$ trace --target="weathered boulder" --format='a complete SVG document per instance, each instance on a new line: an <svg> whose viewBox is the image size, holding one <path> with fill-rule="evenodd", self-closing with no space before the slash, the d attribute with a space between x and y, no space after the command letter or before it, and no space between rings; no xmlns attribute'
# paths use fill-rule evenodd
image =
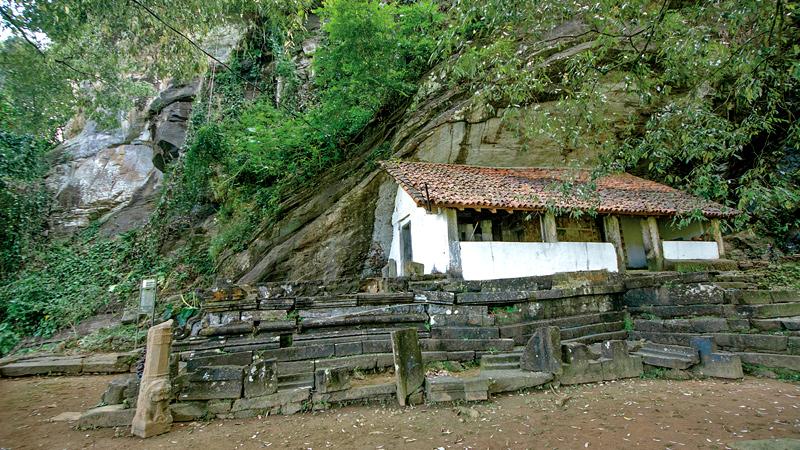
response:
<svg viewBox="0 0 800 450"><path fill-rule="evenodd" d="M520 368L527 371L552 373L557 375L562 373L560 329L557 327L550 326L538 328L526 345L520 359Z"/></svg>
<svg viewBox="0 0 800 450"><path fill-rule="evenodd" d="M270 394L277 392L278 387L277 366L275 360L260 360L255 362L245 370L245 374L243 384L244 397L255 397Z"/></svg>
<svg viewBox="0 0 800 450"><path fill-rule="evenodd" d="M335 367L331 368L318 369L315 373L315 391L319 393L327 393L345 390L350 388L351 370L345 367Z"/></svg>
<svg viewBox="0 0 800 450"><path fill-rule="evenodd" d="M610 380L639 377L643 373L642 358L638 356L633 356L628 354L627 346L625 342L616 340L602 342L601 349L603 376L604 380Z"/></svg>
<svg viewBox="0 0 800 450"><path fill-rule="evenodd" d="M562 345L563 360L564 360L563 372L559 379L560 383L566 385L599 382L604 380L602 364L598 355L594 354L585 344L571 342L566 344Z"/></svg>
<svg viewBox="0 0 800 450"><path fill-rule="evenodd" d="M708 336L697 336L691 338L690 343L692 347L698 350L700 357L700 364L693 368L694 372L704 376L733 379L740 379L744 376L740 356L732 353L717 351L716 344L714 337Z"/></svg>
<svg viewBox="0 0 800 450"><path fill-rule="evenodd" d="M170 411L174 422L186 422L204 419L208 415L207 402L179 402L170 405Z"/></svg>
<svg viewBox="0 0 800 450"><path fill-rule="evenodd" d="M97 407L89 410L83 413L77 423L77 428L84 429L118 427L129 427L131 424L137 409L127 408L120 404Z"/></svg>

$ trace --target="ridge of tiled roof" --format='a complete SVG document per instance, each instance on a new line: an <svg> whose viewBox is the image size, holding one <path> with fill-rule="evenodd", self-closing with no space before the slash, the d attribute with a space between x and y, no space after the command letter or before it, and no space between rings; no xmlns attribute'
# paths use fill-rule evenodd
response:
<svg viewBox="0 0 800 450"><path fill-rule="evenodd" d="M593 209L599 213L650 216L674 216L700 210L704 216L712 218L727 218L740 214L737 210L684 192L659 183L624 173L606 175L595 180L596 191L587 184L591 173L585 169L529 167L517 168L502 168L423 162L383 161L381 165L414 200L418 206L426 206L428 201L435 207L542 211L552 207L556 208L586 210Z"/></svg>

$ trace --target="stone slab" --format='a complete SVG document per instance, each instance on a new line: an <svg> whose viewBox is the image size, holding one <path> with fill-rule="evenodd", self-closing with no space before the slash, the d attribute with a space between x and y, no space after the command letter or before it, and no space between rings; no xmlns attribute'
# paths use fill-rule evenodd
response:
<svg viewBox="0 0 800 450"><path fill-rule="evenodd" d="M79 357L49 357L15 362L0 367L0 375L7 377L17 377L56 374L76 375L82 371L83 363L83 358Z"/></svg>
<svg viewBox="0 0 800 450"><path fill-rule="evenodd" d="M491 395L504 392L512 392L537 387L545 384L553 380L553 374L541 372L533 372L517 370L499 370L495 371L491 370L481 370L480 377L490 381L488 391Z"/></svg>
<svg viewBox="0 0 800 450"><path fill-rule="evenodd" d="M382 383L384 384L365 385L353 387L340 391L325 393L313 393L312 400L315 409L326 409L330 403L337 404L355 402L384 402L389 400L393 400L396 392L396 383Z"/></svg>
<svg viewBox="0 0 800 450"><path fill-rule="evenodd" d="M80 429L104 428L119 427L130 427L134 417L136 410L132 408L124 408L123 405L108 405L90 409L83 413L78 421L77 426Z"/></svg>
<svg viewBox="0 0 800 450"><path fill-rule="evenodd" d="M715 352L707 355L701 356L701 364L693 367L693 371L703 376L731 379L740 379L744 376L742 368L740 355L724 352Z"/></svg>
<svg viewBox="0 0 800 450"><path fill-rule="evenodd" d="M800 355L787 355L751 352L737 352L742 362L757 365L762 365L768 367L786 368L791 370L800 371Z"/></svg>
<svg viewBox="0 0 800 450"><path fill-rule="evenodd" d="M422 339L420 343L424 351L447 351L451 352L456 351L509 351L513 349L514 345L514 339Z"/></svg>
<svg viewBox="0 0 800 450"><path fill-rule="evenodd" d="M187 361L187 371L195 371L198 367L217 366L246 366L251 364L253 359L253 352L249 351L230 353L219 351L215 351L212 353L208 353L201 356L190 357Z"/></svg>
<svg viewBox="0 0 800 450"><path fill-rule="evenodd" d="M232 413L246 410L250 410L256 412L266 412L273 408L288 404L302 402L308 400L310 396L311 389L306 387L288 390L281 390L276 393L260 397L246 398L242 398L234 401L231 409Z"/></svg>
<svg viewBox="0 0 800 450"><path fill-rule="evenodd" d="M208 415L207 402L181 402L170 404L170 411L174 422L189 422L203 419Z"/></svg>
<svg viewBox="0 0 800 450"><path fill-rule="evenodd" d="M550 326L537 329L524 348L519 361L520 369L533 372L546 372L558 375L562 372L561 349L561 334L558 327Z"/></svg>
<svg viewBox="0 0 800 450"><path fill-rule="evenodd" d="M314 384L316 392L322 394L346 390L351 387L351 370L347 368L327 368L315 370L315 380Z"/></svg>
<svg viewBox="0 0 800 450"><path fill-rule="evenodd" d="M202 400L223 399L237 399L241 397L243 384L241 379L237 380L217 381L201 382L188 382L181 391L178 398L182 401Z"/></svg>
<svg viewBox="0 0 800 450"><path fill-rule="evenodd" d="M275 393L278 389L277 364L272 360L258 360L244 370L243 387L243 392L245 397L256 397Z"/></svg>

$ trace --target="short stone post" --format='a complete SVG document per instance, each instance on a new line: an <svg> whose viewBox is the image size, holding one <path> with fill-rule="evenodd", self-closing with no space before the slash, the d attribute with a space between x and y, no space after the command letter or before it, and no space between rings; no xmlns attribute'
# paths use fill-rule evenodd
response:
<svg viewBox="0 0 800 450"><path fill-rule="evenodd" d="M173 321L170 320L149 328L147 341L145 363L138 396L136 413L132 423L132 433L137 436L145 438L168 432L171 428L172 418L169 407L170 395L169 362L172 326Z"/></svg>
<svg viewBox="0 0 800 450"><path fill-rule="evenodd" d="M538 327L527 343L520 358L520 369L528 371L552 373L558 377L562 372L560 329L554 326Z"/></svg>
<svg viewBox="0 0 800 450"><path fill-rule="evenodd" d="M425 380L424 366L417 330L411 328L391 332L396 382L397 386L396 395L401 406L421 404L423 399L423 387Z"/></svg>

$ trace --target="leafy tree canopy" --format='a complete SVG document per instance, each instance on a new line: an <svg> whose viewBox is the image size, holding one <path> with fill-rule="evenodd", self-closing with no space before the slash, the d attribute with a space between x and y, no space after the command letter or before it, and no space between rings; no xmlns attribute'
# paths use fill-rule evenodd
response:
<svg viewBox="0 0 800 450"><path fill-rule="evenodd" d="M184 80L202 73L210 60L201 50L209 34L230 25L245 29L260 17L297 18L308 6L308 0L265 0L261 1L231 0L66 0L55 2L32 0L8 0L0 2L0 25L15 38L5 41L0 49L1 89L14 100L12 117L16 128L52 138L55 127L63 124L66 118L80 109L107 126L111 125L116 111L130 107L135 99L152 92L152 83L166 79Z"/></svg>

